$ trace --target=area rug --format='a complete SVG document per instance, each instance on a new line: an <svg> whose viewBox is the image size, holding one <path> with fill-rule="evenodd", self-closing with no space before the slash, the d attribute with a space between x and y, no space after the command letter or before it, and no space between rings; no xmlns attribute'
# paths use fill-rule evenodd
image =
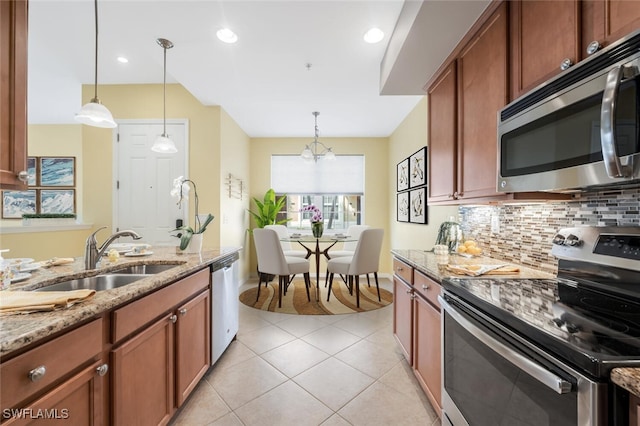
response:
<svg viewBox="0 0 640 426"><path fill-rule="evenodd" d="M356 297L349 294L345 284L341 279L334 279L330 301L326 302L327 290L324 286L324 280L320 285L320 301L315 301L315 281L312 279L311 302L307 301L307 297L303 278L296 278L289 287L287 294L282 296L282 307L278 308L278 282L277 278L266 286L262 283L259 299L256 303L257 284L241 293L239 297L240 302L252 308L273 312L304 315L322 315L345 314L370 311L384 307L392 303L394 295L386 289L380 288L381 303L378 301L375 283L372 278L371 288L367 286L366 278L362 277L360 281L360 307L356 307Z"/></svg>

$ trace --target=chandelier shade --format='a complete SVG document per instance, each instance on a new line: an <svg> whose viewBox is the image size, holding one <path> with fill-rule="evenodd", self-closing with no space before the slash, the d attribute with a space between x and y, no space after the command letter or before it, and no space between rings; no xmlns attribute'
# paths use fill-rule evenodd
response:
<svg viewBox="0 0 640 426"><path fill-rule="evenodd" d="M332 148L327 146L318 140L319 132L317 122L317 118L320 113L316 111L311 114L315 116L315 125L314 140L310 144L306 145L300 155L302 159L308 162L313 161L317 163L320 158L330 161L335 160L335 154L332 150Z"/></svg>
<svg viewBox="0 0 640 426"><path fill-rule="evenodd" d="M173 48L173 43L166 39L160 38L156 41L164 49L164 58L163 73L164 77L163 82L163 132L154 142L151 148L152 151L160 153L172 154L178 152L174 142L169 137L166 130L166 57L167 49Z"/></svg>

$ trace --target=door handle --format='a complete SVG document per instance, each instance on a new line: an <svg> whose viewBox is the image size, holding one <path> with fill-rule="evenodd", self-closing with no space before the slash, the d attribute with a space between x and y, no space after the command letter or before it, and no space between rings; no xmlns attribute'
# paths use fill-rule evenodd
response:
<svg viewBox="0 0 640 426"><path fill-rule="evenodd" d="M600 128L601 138L601 145L604 163L608 176L612 178L623 178L629 176L632 171L630 165L622 165L618 155L615 137L616 123L616 104L619 85L623 76L624 66L619 66L610 70L607 76L605 87L603 94L601 110L601 124Z"/></svg>

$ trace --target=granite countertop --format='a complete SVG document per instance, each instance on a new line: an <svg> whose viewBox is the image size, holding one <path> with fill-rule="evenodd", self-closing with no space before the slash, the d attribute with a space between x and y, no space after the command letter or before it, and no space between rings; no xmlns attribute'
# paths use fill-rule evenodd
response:
<svg viewBox="0 0 640 426"><path fill-rule="evenodd" d="M144 264L174 264L176 267L118 288L96 292L94 297L65 309L48 312L41 312L25 314L8 314L0 315L0 356L4 357L9 353L71 326L97 316L129 301L188 275L241 250L240 248L204 249L200 254L177 254L174 247L154 247L152 255L141 257L129 257L121 256L117 262L111 263L103 257L97 270L85 271L83 257L75 258L73 263L45 268L32 271L29 279L11 285L7 291L32 290L62 281L96 275L100 273L113 271L128 266Z"/></svg>
<svg viewBox="0 0 640 426"><path fill-rule="evenodd" d="M476 279L471 277L453 273L444 266L447 264L455 264L459 265L472 264L494 264L505 263L499 260L481 256L472 258L455 255L449 255L446 259L441 256L436 256L433 252L411 249L394 249L390 252L396 257L427 275L433 279L439 282L446 278ZM611 379L613 383L634 394L640 398L640 368L614 368L611 373ZM552 279L556 277L551 274L518 265L521 268L519 274L494 276L486 275L481 278L500 280L506 279L510 280L517 279Z"/></svg>

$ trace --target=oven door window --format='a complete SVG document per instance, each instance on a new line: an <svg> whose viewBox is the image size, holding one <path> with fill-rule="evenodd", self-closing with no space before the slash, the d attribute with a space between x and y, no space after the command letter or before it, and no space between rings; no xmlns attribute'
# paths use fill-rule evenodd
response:
<svg viewBox="0 0 640 426"><path fill-rule="evenodd" d="M444 339L444 386L445 390L469 425L478 426L514 425L557 426L577 424L577 392L560 394L549 388L517 367L495 352L470 333L444 311L445 330Z"/></svg>
<svg viewBox="0 0 640 426"><path fill-rule="evenodd" d="M602 92L562 108L502 135L500 153L500 173L502 177L518 176L555 170L597 162L603 160L600 133L600 119L602 100ZM616 131L617 151L619 156L631 155L640 152L640 145L637 126L638 108L637 80L632 79L622 83L618 92L616 115Z"/></svg>

